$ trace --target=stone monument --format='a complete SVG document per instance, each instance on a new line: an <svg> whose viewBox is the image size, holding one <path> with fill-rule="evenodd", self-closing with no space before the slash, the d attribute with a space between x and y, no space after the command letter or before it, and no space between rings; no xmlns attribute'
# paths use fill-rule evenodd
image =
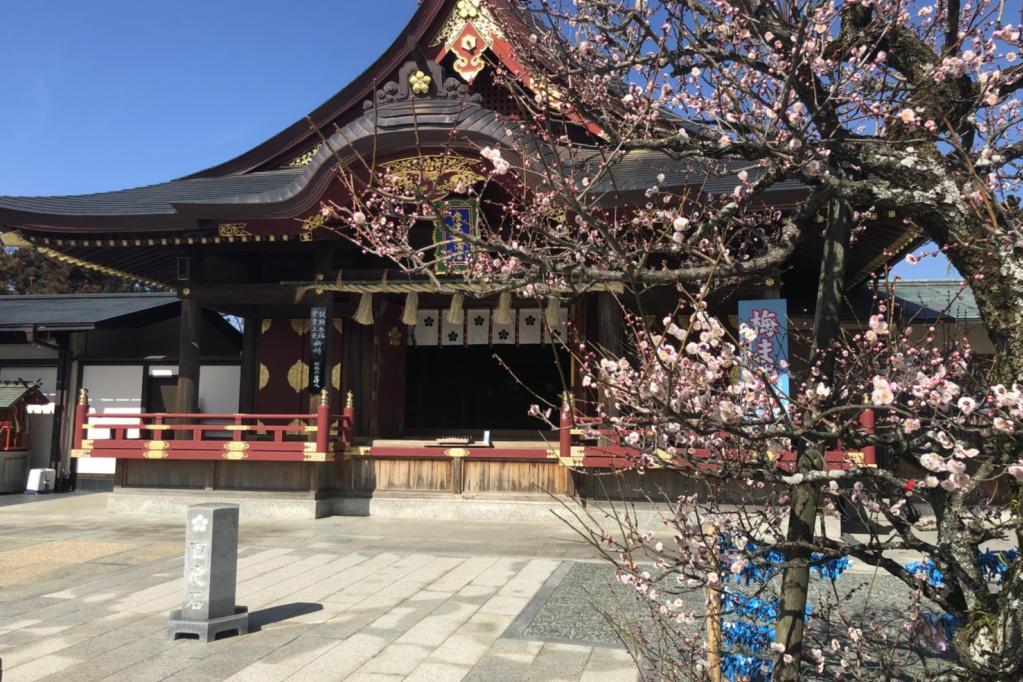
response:
<svg viewBox="0 0 1023 682"><path fill-rule="evenodd" d="M187 514L184 578L185 587L183 608L171 611L168 628L169 635L173 640L180 636L197 636L203 644L214 639L220 634L234 631L240 635L248 632L248 610L235 605L236 589L239 516L239 508L237 504L208 503L189 506Z"/></svg>

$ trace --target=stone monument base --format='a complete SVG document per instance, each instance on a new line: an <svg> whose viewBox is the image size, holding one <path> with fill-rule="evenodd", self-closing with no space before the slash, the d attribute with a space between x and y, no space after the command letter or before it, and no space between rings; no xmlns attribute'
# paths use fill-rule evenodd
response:
<svg viewBox="0 0 1023 682"><path fill-rule="evenodd" d="M168 635L173 640L181 636L197 636L200 642L205 643L215 640L217 636L224 633L233 632L237 635L247 634L249 614L246 607L236 606L234 615L206 620L186 620L181 617L181 609L176 609L171 612L168 624Z"/></svg>

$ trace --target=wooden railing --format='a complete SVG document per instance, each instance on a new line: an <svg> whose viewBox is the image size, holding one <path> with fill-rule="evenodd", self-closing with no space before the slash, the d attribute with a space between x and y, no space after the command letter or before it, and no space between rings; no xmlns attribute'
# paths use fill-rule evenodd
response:
<svg viewBox="0 0 1023 682"><path fill-rule="evenodd" d="M326 400L322 400L316 412L295 414L267 413L248 414L89 412L87 392L83 393L76 408L72 456L135 459L292 461L320 462L331 460L351 442L355 416L351 398L341 414L332 414Z"/></svg>

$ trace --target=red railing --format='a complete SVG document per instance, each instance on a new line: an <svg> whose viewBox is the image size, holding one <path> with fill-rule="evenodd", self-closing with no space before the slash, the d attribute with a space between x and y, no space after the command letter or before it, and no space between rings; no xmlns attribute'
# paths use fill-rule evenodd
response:
<svg viewBox="0 0 1023 682"><path fill-rule="evenodd" d="M142 459L292 461L326 461L335 457L350 441L355 412L350 400L342 414L331 414L328 404L323 400L315 413L291 414L270 413L248 414L89 412L87 393L83 393L76 410L72 456Z"/></svg>
<svg viewBox="0 0 1023 682"><path fill-rule="evenodd" d="M592 468L620 468L632 466L640 454L639 450L622 445L619 435L616 431L603 428L597 419L575 415L567 399L560 412L559 453L563 461L572 458L573 452L582 454L581 461L577 466ZM841 448L825 451L825 464L828 469L847 469L857 466L876 467L876 446L865 446L859 452ZM709 461L710 451L699 450L690 454L686 465L696 469L706 466L717 466ZM795 452L778 452L773 459L779 468L788 471L794 471L796 462ZM872 410L866 409L860 414L859 422L865 433L874 434L874 415ZM585 444L583 434L595 435L607 444ZM740 462L745 454L737 450L734 454L734 462ZM705 459L709 460L705 466L701 461ZM578 428L585 424L585 428Z"/></svg>

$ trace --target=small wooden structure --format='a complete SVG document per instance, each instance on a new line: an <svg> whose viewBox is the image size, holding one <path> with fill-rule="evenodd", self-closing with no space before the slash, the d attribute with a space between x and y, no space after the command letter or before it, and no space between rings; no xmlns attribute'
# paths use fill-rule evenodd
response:
<svg viewBox="0 0 1023 682"><path fill-rule="evenodd" d="M48 400L36 384L18 380L0 381L0 493L24 492L27 473L28 452L31 447L31 435L29 427L28 406L47 404Z"/></svg>

